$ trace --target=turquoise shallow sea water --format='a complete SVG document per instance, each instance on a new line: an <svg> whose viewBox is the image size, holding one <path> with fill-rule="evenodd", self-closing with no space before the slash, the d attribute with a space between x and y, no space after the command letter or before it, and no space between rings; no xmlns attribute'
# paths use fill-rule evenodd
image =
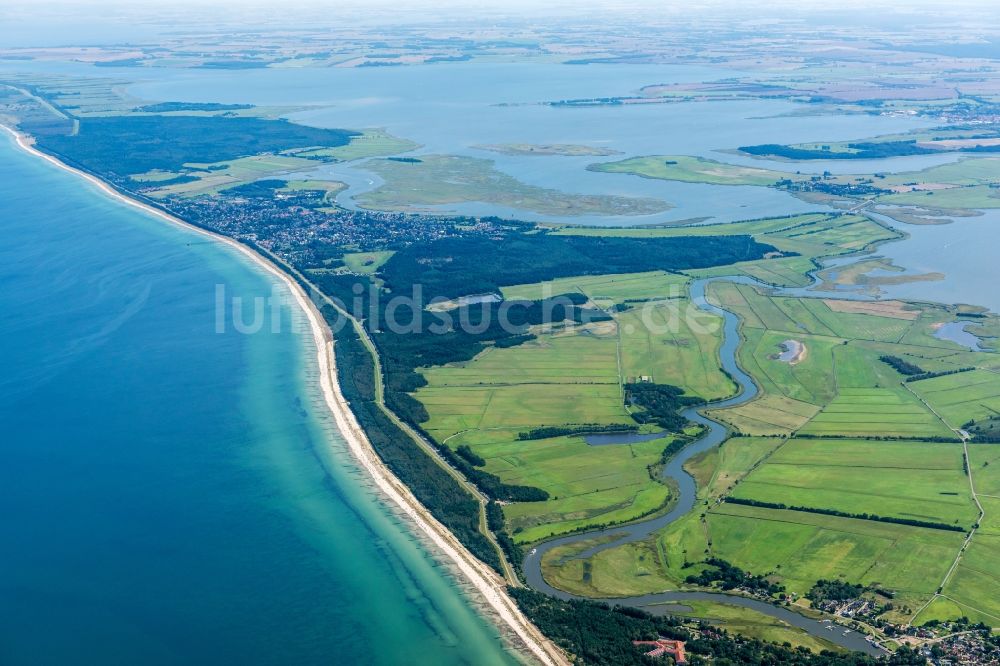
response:
<svg viewBox="0 0 1000 666"><path fill-rule="evenodd" d="M216 284L246 301L268 296L277 281L228 248L113 201L79 179L23 153L6 136L0 137L0 346L0 510L4 519L0 562L0 664L134 664L511 663L494 629L480 617L452 578L378 500L348 454L315 390L311 338L293 331L301 313L280 305L280 333L268 324L255 335L216 331Z"/></svg>

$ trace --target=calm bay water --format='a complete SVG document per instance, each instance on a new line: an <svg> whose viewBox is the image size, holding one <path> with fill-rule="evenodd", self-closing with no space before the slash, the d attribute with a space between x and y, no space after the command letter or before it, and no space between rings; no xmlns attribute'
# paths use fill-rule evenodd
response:
<svg viewBox="0 0 1000 666"><path fill-rule="evenodd" d="M290 114L294 121L325 127L364 128L379 127L423 145L415 154L453 154L493 160L498 169L528 184L574 193L619 195L663 199L674 207L664 213L641 216L590 215L562 217L480 202L441 205L439 211L475 215L496 215L532 221L552 221L613 226L673 222L706 216L718 222L814 211L825 207L802 202L789 194L769 188L682 183L587 171L588 164L650 154L694 155L786 171L822 172L874 168L884 171L908 171L954 160L954 155L917 156L880 161L878 166L841 161L834 163L798 163L757 160L722 152L742 145L853 139L929 126L928 121L916 118L860 115L801 115L802 105L773 99L712 103L687 103L571 108L542 105L547 101L635 94L646 84L720 79L741 74L730 70L689 65L566 65L550 63L475 62L412 67L326 68L274 68L224 71L159 68L96 68L78 63L28 61L0 69L117 78L137 82L126 90L141 100L240 103L281 106L313 105L317 108ZM493 143L575 143L614 149L623 154L609 157L513 156L479 150L474 146ZM354 198L381 183L361 162L322 168L323 175L351 185L336 198L340 205L352 207Z"/></svg>
<svg viewBox="0 0 1000 666"><path fill-rule="evenodd" d="M587 215L560 218L493 204L474 202L439 206L441 212L614 226L671 222L700 217L729 221L823 209L773 189L670 182L586 171L587 164L649 154L699 155L724 161L746 162L780 170L845 168L841 165L806 165L752 160L718 152L743 145L824 140L842 140L926 126L927 122L910 118L858 115L788 115L802 106L779 100L567 108L541 105L547 101L635 94L643 86L656 83L711 80L740 74L729 70L699 66L651 65L574 65L479 62L414 67L295 69L261 69L227 72L193 71L140 72L121 69L121 76L147 79L128 91L143 99L252 103L262 105L314 104L323 107L291 115L297 122L326 127L381 127L424 146L415 154L452 154L491 159L500 170L530 184L567 192L648 197L666 200L674 207L665 213L642 216ZM623 153L614 157L510 156L475 149L483 143L577 143L615 149ZM362 164L337 165L331 176L352 186L337 197L340 205L351 206L353 198L380 183ZM886 171L920 169L952 157L929 156L933 159L908 158L880 166Z"/></svg>
<svg viewBox="0 0 1000 666"><path fill-rule="evenodd" d="M179 663L510 663L495 630L476 614L464 592L378 500L348 454L314 388L311 339L292 330L302 314L283 304L280 330L247 335L215 332L215 285L224 284L230 296L269 296L275 281L230 249L115 203L81 181L17 150L5 134L0 141L0 342L4 366L0 381L0 500L5 532L0 557L0 663L174 664Z"/></svg>

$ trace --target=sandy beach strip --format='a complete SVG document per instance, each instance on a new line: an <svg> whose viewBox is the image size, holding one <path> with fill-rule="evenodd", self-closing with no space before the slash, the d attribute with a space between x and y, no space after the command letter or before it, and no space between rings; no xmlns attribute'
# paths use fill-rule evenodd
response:
<svg viewBox="0 0 1000 666"><path fill-rule="evenodd" d="M570 664L564 654L526 618L506 591L506 582L495 572L469 552L447 528L434 518L412 493L381 461L342 394L337 379L331 331L300 284L279 267L249 247L231 238L190 224L159 209L124 195L97 177L68 165L36 148L28 137L4 125L0 126L11 135L22 150L59 168L81 177L115 200L234 248L270 274L284 282L307 317L317 350L317 361L320 372L320 388L341 434L359 463L369 474L385 497L394 503L430 541L441 555L445 556L465 578L488 605L495 621L513 637L541 664Z"/></svg>

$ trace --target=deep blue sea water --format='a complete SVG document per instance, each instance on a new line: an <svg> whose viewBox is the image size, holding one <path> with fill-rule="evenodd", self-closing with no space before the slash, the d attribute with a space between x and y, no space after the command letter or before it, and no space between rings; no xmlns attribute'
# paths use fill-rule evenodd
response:
<svg viewBox="0 0 1000 666"><path fill-rule="evenodd" d="M115 202L80 180L16 149L5 133L0 139L0 467L0 664L139 664L504 663L512 661L492 627L479 617L457 584L377 499L346 451L315 391L311 339L292 330L301 313L280 305L281 328L249 335L216 331L216 284L247 301L269 295L276 281L230 249Z"/></svg>

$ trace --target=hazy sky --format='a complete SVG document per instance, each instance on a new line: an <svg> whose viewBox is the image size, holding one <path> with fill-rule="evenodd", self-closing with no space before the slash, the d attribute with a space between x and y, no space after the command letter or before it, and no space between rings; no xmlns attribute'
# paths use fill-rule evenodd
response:
<svg viewBox="0 0 1000 666"><path fill-rule="evenodd" d="M332 1L312 0L118 0L3 0L0 4L0 46L95 44L154 41L157 34L174 30L241 27L272 28L300 26L388 25L423 22L454 22L479 16L500 22L504 19L545 19L588 20L604 14L623 21L683 22L687 18L732 19L738 28L740 21L759 22L769 18L823 24L841 23L860 27L871 24L881 30L894 27L904 32L909 24L969 23L981 30L1000 25L1000 0L766 0L544 0L342 0Z"/></svg>

